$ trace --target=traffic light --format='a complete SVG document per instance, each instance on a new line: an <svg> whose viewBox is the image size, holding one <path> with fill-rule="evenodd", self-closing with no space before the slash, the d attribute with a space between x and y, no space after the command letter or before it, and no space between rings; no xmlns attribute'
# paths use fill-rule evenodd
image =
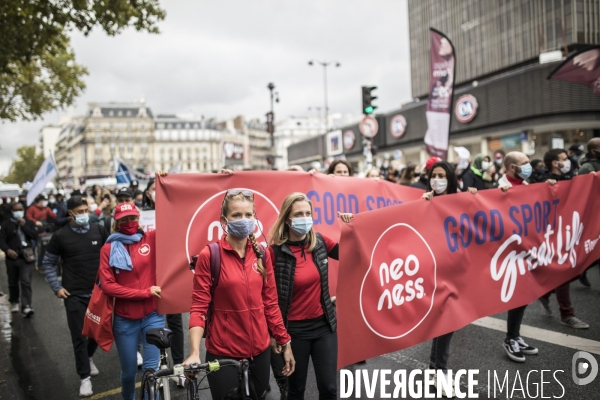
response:
<svg viewBox="0 0 600 400"><path fill-rule="evenodd" d="M374 86L372 87L368 86L362 86L362 110L363 114L368 115L373 113L378 106L372 105L372 101L378 98L370 93L378 87Z"/></svg>

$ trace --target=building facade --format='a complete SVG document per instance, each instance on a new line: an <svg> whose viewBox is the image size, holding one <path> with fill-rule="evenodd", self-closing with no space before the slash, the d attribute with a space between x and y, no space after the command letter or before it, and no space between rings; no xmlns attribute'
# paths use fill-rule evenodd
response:
<svg viewBox="0 0 600 400"><path fill-rule="evenodd" d="M497 151L523 151L532 159L541 157L551 148L567 148L573 144L585 144L591 137L600 137L600 98L588 87L567 82L548 80L548 75L561 61L540 64L540 53L567 48L569 54L588 45L600 44L600 0L510 0L495 2L444 0L412 0L408 2L411 58L411 76L414 101L397 110L376 116L379 123L379 132L372 141L377 148L375 160L380 166L384 159L395 158L399 164L422 164L429 158L424 145L427 122L425 117L429 79L429 26L441 31L454 43L457 61L449 141L448 161L455 161L457 156L453 149L458 146L466 147L473 156L479 153L490 155ZM330 153L332 137L322 136L320 147L311 141L291 146L289 150L290 162L320 158L326 161L336 157L346 158L360 170L365 168L364 146L356 123L342 128L341 136L345 145L342 151L334 155ZM462 108L466 102L470 110L466 118Z"/></svg>
<svg viewBox="0 0 600 400"><path fill-rule="evenodd" d="M145 172L154 166L154 122L151 110L144 102L116 103L89 103L86 115L82 117L76 117L61 130L56 145L56 153L55 157L60 168L59 177L70 179L81 184L87 179L114 176L114 157L120 157L137 169Z"/></svg>

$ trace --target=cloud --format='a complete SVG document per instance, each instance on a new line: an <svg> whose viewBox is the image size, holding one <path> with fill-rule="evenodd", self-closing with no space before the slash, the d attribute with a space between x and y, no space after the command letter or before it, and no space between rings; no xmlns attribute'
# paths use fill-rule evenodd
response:
<svg viewBox="0 0 600 400"><path fill-rule="evenodd" d="M109 37L97 29L88 38L76 32L71 38L78 62L86 66L91 74L86 78L87 90L77 101L76 114L83 113L89 101L125 101L138 99L143 95L154 113L193 112L207 117L228 118L241 114L251 118L263 118L270 106L267 83L274 82L281 100L274 108L278 119L291 115L306 115L309 107L323 107L323 68L317 65L309 67L307 62L312 59L341 62L341 68L329 67L327 72L329 112L360 113L360 85L378 85L377 97L378 111L392 111L411 98L407 8L406 1L390 0L359 1L353 0L320 0L285 2L270 0L185 1L170 0L162 2L167 12L167 19L160 25L161 35L153 35L129 30L118 36ZM41 121L0 125L0 174L6 172L18 146L37 143L40 129L44 124L57 123L59 113L51 113Z"/></svg>

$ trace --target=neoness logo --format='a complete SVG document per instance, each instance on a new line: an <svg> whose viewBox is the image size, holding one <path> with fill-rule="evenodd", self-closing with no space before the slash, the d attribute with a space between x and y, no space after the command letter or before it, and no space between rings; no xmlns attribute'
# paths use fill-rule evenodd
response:
<svg viewBox="0 0 600 400"><path fill-rule="evenodd" d="M121 211L132 210L133 210L133 209L132 205L126 203L121 206Z"/></svg>
<svg viewBox="0 0 600 400"><path fill-rule="evenodd" d="M151 250L149 245L147 244L143 244L139 249L139 254L143 256L145 256L149 255Z"/></svg>
<svg viewBox="0 0 600 400"><path fill-rule="evenodd" d="M368 327L377 335L387 339L396 339L404 336L412 331L422 323L432 309L436 284L436 262L432 251L421 235L412 227L403 223L392 225L385 231L376 242L372 253L370 266L363 280L360 293L360 305L363 318ZM410 246L402 245L411 242Z"/></svg>
<svg viewBox="0 0 600 400"><path fill-rule="evenodd" d="M100 324L101 320L100 316L94 315L96 314L91 313L89 309L87 309L86 312L86 316L92 321L97 324Z"/></svg>

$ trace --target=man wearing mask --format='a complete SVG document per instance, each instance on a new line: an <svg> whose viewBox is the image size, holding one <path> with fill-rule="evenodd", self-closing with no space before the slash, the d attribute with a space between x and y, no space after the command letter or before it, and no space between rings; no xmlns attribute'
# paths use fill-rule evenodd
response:
<svg viewBox="0 0 600 400"><path fill-rule="evenodd" d="M32 270L34 261L32 261L33 253L31 242L38 235L33 222L29 221L24 218L24 210L23 206L20 202L12 203L10 219L1 224L0 231L0 248L6 255L6 264L8 277L9 295L9 301L11 304L11 312L16 312L21 311L24 317L29 317L35 313L31 307L32 301L32 290L31 286ZM26 252L30 253L29 258L26 257ZM19 292L21 304L19 308Z"/></svg>
<svg viewBox="0 0 600 400"><path fill-rule="evenodd" d="M520 329L525 310L528 305L526 305L508 311L507 322L507 333L506 338L502 344L507 356L512 360L518 362L525 362L525 355L531 355L538 354L538 349L527 344L520 335ZM521 152L510 152L504 156L503 165L506 173L498 182L500 189L505 192L514 186L521 186L528 185L527 179L531 176L533 169L527 155ZM549 179L547 182L551 185L556 184L555 180Z"/></svg>
<svg viewBox="0 0 600 400"><path fill-rule="evenodd" d="M50 219L54 220L57 216L48 206L48 201L45 195L41 194L36 197L32 206L27 209L26 214L27 219L34 222L38 226L43 226L46 221Z"/></svg>
<svg viewBox="0 0 600 400"><path fill-rule="evenodd" d="M101 217L105 208L110 205L110 202L104 199L94 211L101 220L103 225L107 231L111 231L114 219L114 209L110 215L103 218ZM133 202L133 194L129 188L124 187L116 191L115 196L116 196L117 204L128 203Z"/></svg>
<svg viewBox="0 0 600 400"><path fill-rule="evenodd" d="M70 198L67 203L67 207L70 218L70 223L55 233L51 239L43 260L43 271L50 286L58 298L64 299L64 304L67 315L67 322L71 335L76 364L76 370L81 379L79 396L86 397L93 394L90 376L98 375L99 371L94 364L92 357L97 348L97 343L91 339L82 336L82 332L85 315L95 282L100 262L100 251L108 236L107 230L98 225L89 223L88 205L85 197L77 195ZM62 283L57 280L56 267L59 257L61 257L63 270Z"/></svg>
<svg viewBox="0 0 600 400"><path fill-rule="evenodd" d="M541 305L544 312L547 316L553 315L549 305L550 296L554 291L560 310L561 320L561 324L576 329L588 329L590 325L582 321L576 317L570 298L570 281L567 282L548 293L539 299ZM553 149L544 154L544 162L550 174L546 175L546 180L551 179L558 181L570 180L571 162L567 155L567 151L563 149Z"/></svg>
<svg viewBox="0 0 600 400"><path fill-rule="evenodd" d="M579 162L584 152L584 148L583 144L574 144L570 146L568 153L568 157L571 162L571 169L568 174L571 178L577 174L580 166Z"/></svg>

